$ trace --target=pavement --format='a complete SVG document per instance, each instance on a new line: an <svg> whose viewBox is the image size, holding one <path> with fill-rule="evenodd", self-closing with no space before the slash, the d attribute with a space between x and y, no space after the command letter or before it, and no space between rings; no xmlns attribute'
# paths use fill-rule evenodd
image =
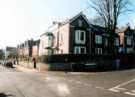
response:
<svg viewBox="0 0 135 97"><path fill-rule="evenodd" d="M50 71L40 72L34 69L29 69L22 67L18 66L15 68L7 68L0 65L0 97L134 97L135 95L135 71L134 69L130 70L117 71L107 72L94 72L90 73L76 72L70 72L66 73L64 72L52 72Z"/></svg>

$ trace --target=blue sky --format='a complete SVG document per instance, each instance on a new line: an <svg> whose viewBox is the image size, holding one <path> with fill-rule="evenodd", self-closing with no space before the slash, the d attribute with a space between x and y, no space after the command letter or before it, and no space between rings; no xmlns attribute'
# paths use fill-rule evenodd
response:
<svg viewBox="0 0 135 97"><path fill-rule="evenodd" d="M15 46L20 43L26 40L31 38L38 39L40 35L46 31L47 27L51 25L52 21L61 21L73 16L80 12L88 7L87 0L0 0L0 34L1 32L0 39L0 49L2 46L2 48L8 45L9 46ZM124 21L119 25L123 25L129 22L133 25L135 25L135 14L131 14L129 15L123 16L123 18L119 21ZM93 10L89 8L89 9L84 11L85 14L87 14L88 18L92 18L96 15L94 11ZM134 5L135 1L135 0L130 0Z"/></svg>

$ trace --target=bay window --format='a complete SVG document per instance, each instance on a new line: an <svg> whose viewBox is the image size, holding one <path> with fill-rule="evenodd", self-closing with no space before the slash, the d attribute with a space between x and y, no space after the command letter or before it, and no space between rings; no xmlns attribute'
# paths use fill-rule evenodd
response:
<svg viewBox="0 0 135 97"><path fill-rule="evenodd" d="M86 40L86 32L81 30L76 30L75 33L75 43L78 44L85 44Z"/></svg>

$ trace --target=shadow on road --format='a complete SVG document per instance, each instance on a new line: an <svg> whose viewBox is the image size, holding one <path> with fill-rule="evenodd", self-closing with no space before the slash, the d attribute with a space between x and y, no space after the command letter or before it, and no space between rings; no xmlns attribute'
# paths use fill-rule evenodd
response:
<svg viewBox="0 0 135 97"><path fill-rule="evenodd" d="M0 97L12 97L14 96L10 94L0 93Z"/></svg>

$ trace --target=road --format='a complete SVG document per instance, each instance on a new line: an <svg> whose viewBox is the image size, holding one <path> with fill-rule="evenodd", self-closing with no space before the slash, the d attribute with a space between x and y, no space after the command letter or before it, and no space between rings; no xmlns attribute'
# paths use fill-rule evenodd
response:
<svg viewBox="0 0 135 97"><path fill-rule="evenodd" d="M110 72L83 73L75 72L70 72L66 73L62 72L39 72L34 70L30 70L22 68L17 68L9 69L2 66L0 66L0 97L134 97L135 95L135 70L116 71Z"/></svg>

